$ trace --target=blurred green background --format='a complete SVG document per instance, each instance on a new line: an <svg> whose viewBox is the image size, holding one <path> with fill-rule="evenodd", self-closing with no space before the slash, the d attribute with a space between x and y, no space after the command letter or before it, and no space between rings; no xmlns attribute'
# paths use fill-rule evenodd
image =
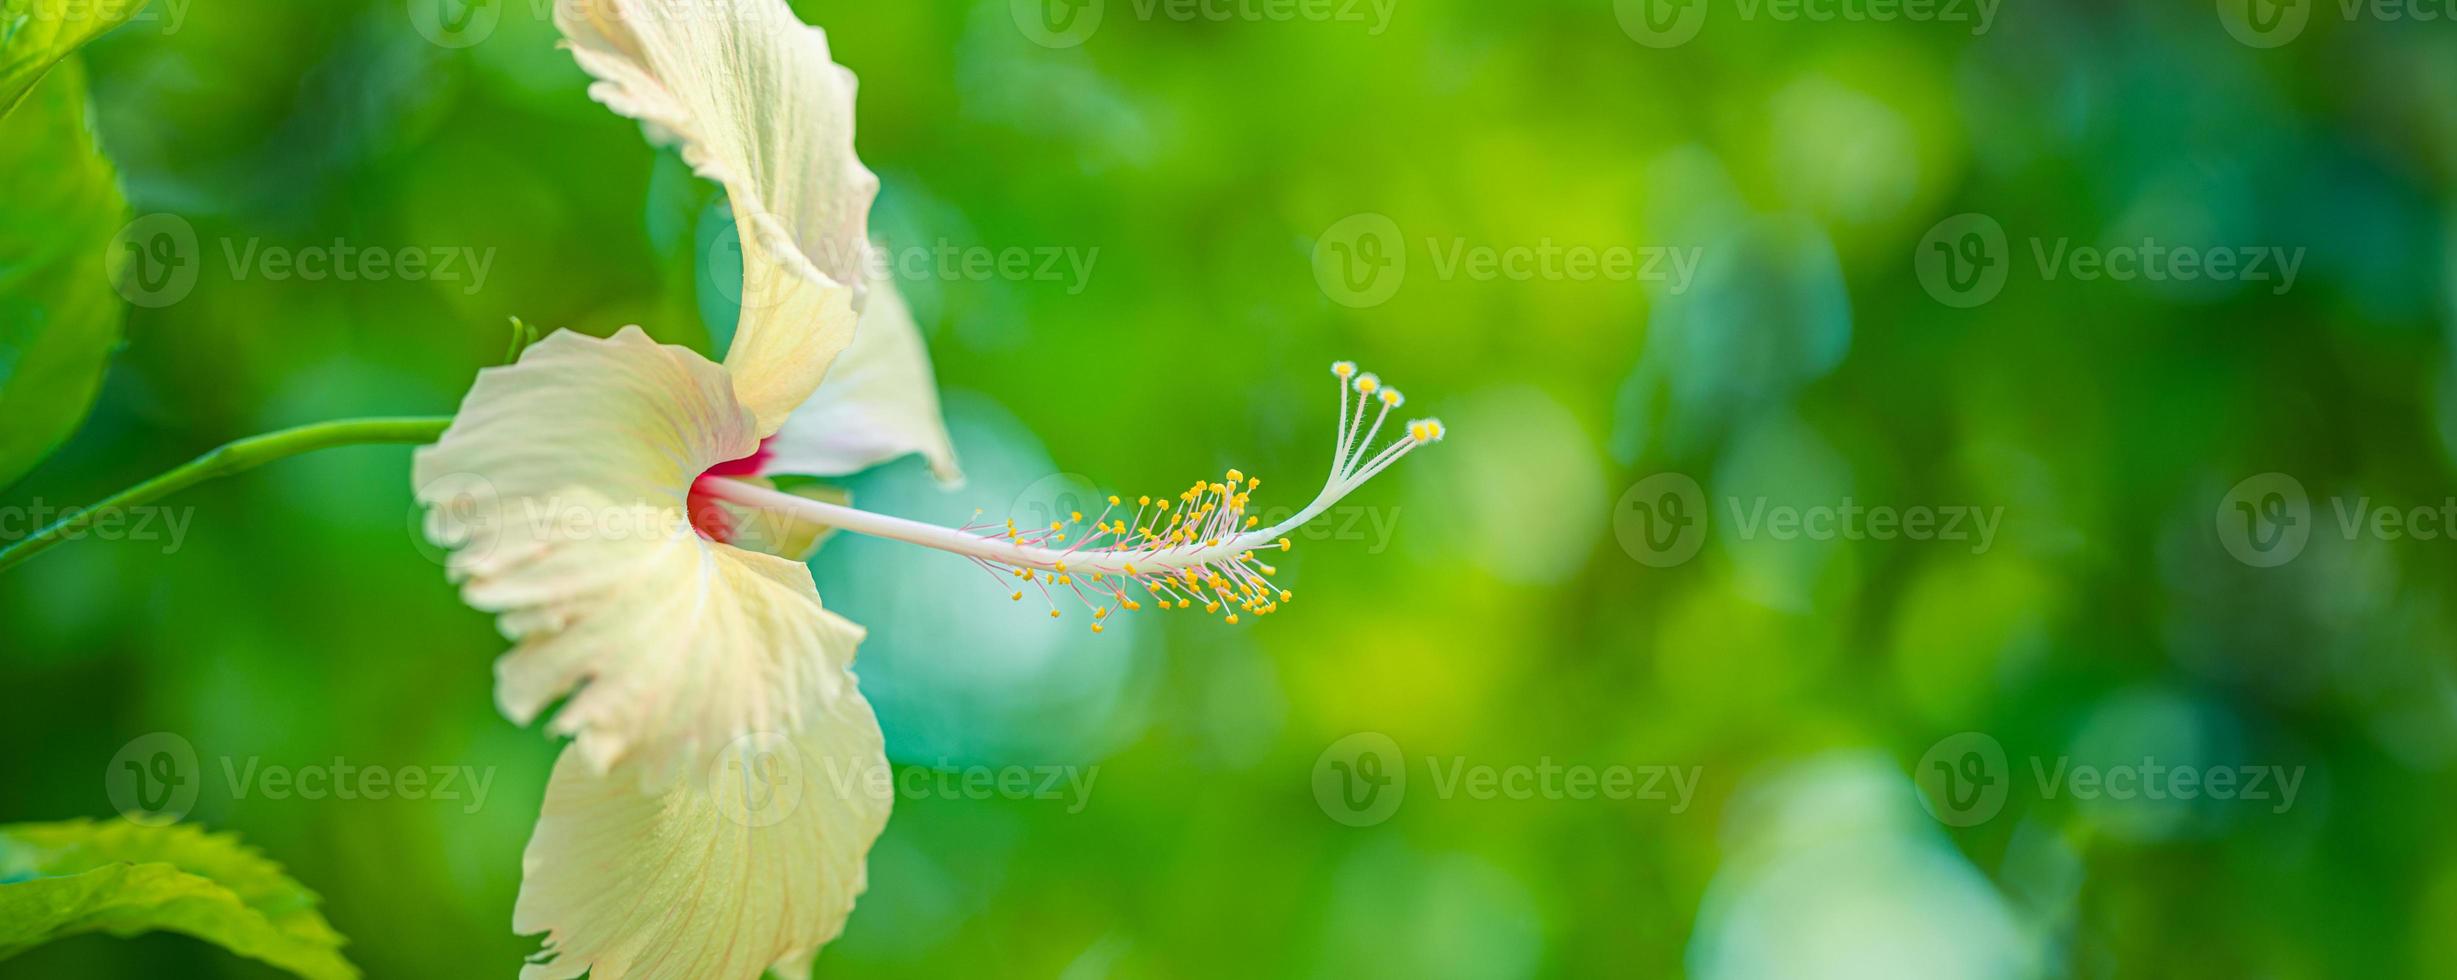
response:
<svg viewBox="0 0 2457 980"><path fill-rule="evenodd" d="M1328 463L1335 357L1378 371L1453 433L1353 498L1281 565L1298 601L1259 623L1151 617L1099 638L1012 605L956 559L843 537L813 562L823 596L872 631L856 665L900 767L1063 766L1092 785L1080 801L905 794L871 859L869 889L821 976L2449 976L2457 944L2457 844L2445 830L2457 744L2457 540L2341 525L2343 507L2443 508L2456 458L2457 32L2450 23L2302 1L2305 18L2262 32L2244 2L2013 4L1875 19L1735 0L1277 5L797 2L861 78L859 152L885 183L872 228L892 248L1058 255L1087 274L907 274L971 483L945 494L909 459L851 482L866 506L934 518L1035 511L1088 489L1167 493L1232 465L1265 477L1264 504L1300 505ZM508 342L507 318L601 334L635 321L666 341L702 344L727 314L710 266L727 233L716 191L587 97L538 0L156 4L86 53L102 132L138 215L169 214L195 234L193 287L135 310L96 411L68 446L0 503L85 503L233 437L327 417L445 413ZM181 495L183 540L78 541L0 579L0 820L109 816L105 765L139 735L175 732L204 760L192 822L241 832L318 892L373 977L508 975L536 945L508 929L525 842L555 747L492 708L493 625L458 601L414 528L407 449L367 446L290 461ZM309 801L230 793L222 764L300 766L477 767L493 779L477 800ZM77 938L0 964L5 977L269 976L266 969L183 937ZM1693 799L1482 798L1441 778L1465 767L1673 767L1696 778ZM343 244L359 249L472 251L454 280L279 280L232 256ZM2038 261L2061 246L2293 256L2295 278L2100 276ZM1787 533L1750 515L1846 506L1997 514L1987 541ZM2155 767L2294 774L2293 800L2098 794L2039 774ZM1337 793L1358 732L1403 760L1404 798L1360 816ZM2229 516L2283 500L2306 533L2280 563ZM1640 258L1620 276L1509 261L1557 247ZM1919 793L1969 758L1996 806ZM1691 276L1642 275L1648 254L1693 257ZM1659 524L1668 487L1694 523Z"/></svg>

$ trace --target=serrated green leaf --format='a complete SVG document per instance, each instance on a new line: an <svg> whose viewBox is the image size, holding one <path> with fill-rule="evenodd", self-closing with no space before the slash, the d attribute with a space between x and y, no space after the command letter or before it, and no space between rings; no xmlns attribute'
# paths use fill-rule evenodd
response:
<svg viewBox="0 0 2457 980"><path fill-rule="evenodd" d="M0 0L0 118L6 117L19 106L49 70L86 43L133 17L148 0Z"/></svg>
<svg viewBox="0 0 2457 980"><path fill-rule="evenodd" d="M126 307L114 284L116 261L113 239L125 220L125 204L114 169L103 155L88 124L86 85L81 65L73 59L43 81L18 112L0 119L0 188L7 188L8 207L0 210L0 419L0 488L14 483L65 440L85 417L122 330Z"/></svg>
<svg viewBox="0 0 2457 980"><path fill-rule="evenodd" d="M346 940L328 925L317 908L318 896L289 878L278 865L229 835L213 835L188 825L146 826L127 821L78 821L0 826L0 960L59 937L99 931L123 937L160 929L187 934L313 980L358 977L357 970L337 951Z"/></svg>

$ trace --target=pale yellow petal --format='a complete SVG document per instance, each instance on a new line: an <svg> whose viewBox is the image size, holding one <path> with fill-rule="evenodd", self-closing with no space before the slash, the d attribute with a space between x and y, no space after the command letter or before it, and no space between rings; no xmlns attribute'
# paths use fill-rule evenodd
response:
<svg viewBox="0 0 2457 980"><path fill-rule="evenodd" d="M703 770L663 794L644 795L626 781L601 777L570 751L555 766L537 827L524 855L524 879L513 915L516 932L546 933L544 953L521 971L522 980L564 980L587 972L596 980L749 980L780 960L801 963L840 933L857 897L866 887L866 854L887 820L893 794L877 722L849 681L843 695L806 708L807 728L792 736L750 735L728 746Z"/></svg>
<svg viewBox="0 0 2457 980"><path fill-rule="evenodd" d="M941 410L928 352L912 313L891 281L875 282L852 344L835 362L819 390L793 412L768 444L771 456L765 468L768 472L828 476L848 475L909 454L923 454L940 480L952 483L962 479Z"/></svg>
<svg viewBox="0 0 2457 980"><path fill-rule="evenodd" d="M558 0L554 16L580 66L595 78L590 96L621 114L641 121L653 140L677 144L697 173L725 184L743 242L742 314L725 359L744 403L755 413L761 435L773 432L792 408L806 399L851 339L867 260L866 221L879 183L853 153L854 77L832 60L824 31L802 24L782 0Z"/></svg>
<svg viewBox="0 0 2457 980"><path fill-rule="evenodd" d="M509 718L524 725L560 700L549 730L576 738L575 753L600 773L630 763L635 785L660 789L745 732L794 730L806 698L839 696L860 628L822 609L806 566L708 541L689 527L684 508L689 485L708 466L752 453L751 421L721 368L687 349L658 345L634 328L605 340L560 332L531 347L515 365L482 371L450 430L415 457L414 473L431 540L448 550L447 571L471 606L493 613L514 647L497 662L497 703Z"/></svg>

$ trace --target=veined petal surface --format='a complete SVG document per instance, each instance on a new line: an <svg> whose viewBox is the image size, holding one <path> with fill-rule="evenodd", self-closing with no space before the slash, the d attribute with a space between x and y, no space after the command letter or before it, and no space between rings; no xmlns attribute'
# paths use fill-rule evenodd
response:
<svg viewBox="0 0 2457 980"><path fill-rule="evenodd" d="M853 342L833 364L823 384L810 399L794 410L767 446L772 454L765 467L768 472L821 476L848 475L909 454L922 454L942 483L962 480L942 412L929 356L912 312L891 281L874 282Z"/></svg>
<svg viewBox="0 0 2457 980"><path fill-rule="evenodd" d="M579 65L596 79L590 96L620 114L640 121L653 141L678 145L694 171L726 186L744 250L741 318L725 358L743 403L752 410L764 437L812 393L852 337L868 253L866 219L879 183L853 153L855 77L832 59L824 31L801 23L782 0L557 0L554 17Z"/></svg>
<svg viewBox="0 0 2457 980"><path fill-rule="evenodd" d="M447 552L447 571L471 606L495 614L514 647L497 662L497 701L508 718L525 725L560 700L549 730L576 738L575 753L599 774L629 763L635 786L661 790L746 733L797 730L802 705L849 691L848 667L863 630L823 608L805 565L707 540L692 529L685 509L689 485L710 466L754 452L753 422L721 367L686 349L656 344L635 327L606 340L560 332L531 347L516 364L482 371L450 429L415 458L414 474L430 540Z"/></svg>
<svg viewBox="0 0 2457 980"><path fill-rule="evenodd" d="M866 888L866 854L887 820L893 794L880 731L867 703L851 689L806 711L808 727L792 735L748 735L722 750L703 772L661 794L644 795L626 781L599 776L571 750L554 767L541 816L524 856L524 878L513 919L517 933L546 933L544 954L521 971L522 980L566 980L586 972L597 980L749 980L777 963L806 977L812 955L840 933L857 897Z"/></svg>

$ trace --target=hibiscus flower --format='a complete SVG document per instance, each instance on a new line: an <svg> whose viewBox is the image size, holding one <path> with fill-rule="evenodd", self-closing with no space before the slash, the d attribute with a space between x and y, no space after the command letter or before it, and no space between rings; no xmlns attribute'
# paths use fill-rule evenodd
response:
<svg viewBox="0 0 2457 980"><path fill-rule="evenodd" d="M824 32L800 23L781 0L559 0L554 15L598 102L634 120L728 192L744 252L741 319L721 362L626 327L607 339L557 332L478 378L442 438L417 453L414 470L428 537L448 552L447 571L471 606L494 615L513 647L497 661L497 703L509 718L572 739L555 766L525 860L515 930L546 935L524 978L751 977L772 966L794 976L844 927L891 803L881 731L850 670L864 629L825 609L804 559L824 528L876 535L943 550L988 568L1013 602L1037 593L1056 616L1080 603L1096 633L1113 611L1200 607L1233 623L1289 600L1262 556L1289 547L1285 536L1410 451L1442 437L1440 422L1419 420L1384 450L1368 451L1401 396L1347 362L1333 366L1341 403L1332 473L1315 500L1289 521L1263 529L1247 504L1259 481L1234 471L1183 492L1028 529L1006 524L933 527L773 488L770 474L839 475L918 452L947 480L958 475L918 330L890 283L867 281L867 214L878 182L853 154L853 75L832 61Z"/></svg>

